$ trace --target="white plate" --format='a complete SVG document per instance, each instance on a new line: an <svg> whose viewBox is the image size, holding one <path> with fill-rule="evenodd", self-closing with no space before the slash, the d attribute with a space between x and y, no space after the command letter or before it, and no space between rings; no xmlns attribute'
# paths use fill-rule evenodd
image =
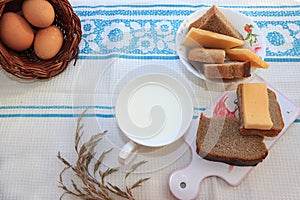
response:
<svg viewBox="0 0 300 200"><path fill-rule="evenodd" d="M259 56L264 60L265 54L265 39L259 28L257 26L252 20L252 19L238 12L234 11L230 9L218 7L218 8L230 21L237 30L242 34L245 39L248 33L243 29L246 24L253 24L252 34L258 34L257 39L259 41L251 46L250 44L250 40L245 40L245 44L243 47L255 52ZM185 37L188 32L189 25L203 15L209 8L204 8L206 9L201 9L188 16L186 20L183 21L178 30L176 36L176 51L182 62L187 68L188 70L196 76L204 80L208 80L203 74L195 69L187 59L188 48L183 45L182 43ZM256 70L257 69L252 69L251 74ZM236 81L235 79L231 81Z"/></svg>

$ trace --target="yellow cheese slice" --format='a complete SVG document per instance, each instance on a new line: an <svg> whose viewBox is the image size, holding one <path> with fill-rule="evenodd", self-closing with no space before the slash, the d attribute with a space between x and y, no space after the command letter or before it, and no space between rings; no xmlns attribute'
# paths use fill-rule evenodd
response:
<svg viewBox="0 0 300 200"><path fill-rule="evenodd" d="M215 48L224 49L236 47L244 45L244 41L242 40L236 39L236 38L213 32L200 29L192 27L184 39L183 44L184 45L190 47L196 47L198 46L208 48Z"/></svg>
<svg viewBox="0 0 300 200"><path fill-rule="evenodd" d="M238 48L234 48L232 49L226 49L226 55L230 60L241 61L250 61L251 65L251 67L262 68L268 68L269 66L269 64L261 59L260 57L250 50L248 49Z"/></svg>
<svg viewBox="0 0 300 200"><path fill-rule="evenodd" d="M269 130L273 127L273 123L270 116L269 107L269 100L268 96L267 87L265 83L248 83L242 85L242 104L243 114L244 128L247 129L252 129Z"/></svg>

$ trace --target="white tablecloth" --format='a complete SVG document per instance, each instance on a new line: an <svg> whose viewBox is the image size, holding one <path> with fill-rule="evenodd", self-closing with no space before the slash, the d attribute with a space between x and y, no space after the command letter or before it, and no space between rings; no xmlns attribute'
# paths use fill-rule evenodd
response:
<svg viewBox="0 0 300 200"><path fill-rule="evenodd" d="M300 71L299 67L300 57L300 1L295 0L275 1L200 1L189 0L181 3L169 0L157 1L113 1L72 0L71 3L82 24L83 37L80 46L79 59L75 67L71 64L62 74L50 80L29 82L19 80L9 75L2 70L0 72L0 182L0 200L20 200L58 199L64 191L58 187L59 173L65 166L56 158L59 151L71 164L76 161L74 142L77 118L85 109L90 108L83 119L85 134L82 140L87 140L91 135L105 129L108 131L106 138L110 142L101 141L97 148L98 152L114 147L104 163L109 166L119 165L117 158L119 149L127 140L119 131L114 120L113 91L123 76L135 70L139 71L140 66L151 64L163 65L186 81L193 90L197 104L192 125L195 129L197 117L214 99L219 93L216 88L191 74L180 61L175 50L175 38L178 27L187 16L200 8L209 8L212 4L233 9L252 18L265 36L267 46L265 60L271 64L269 70L261 70L257 73L298 106L300 105ZM300 171L300 119L298 118L270 151L268 157L252 171L238 187L230 186L220 178L210 177L204 180L199 187L200 191L197 199L299 199L300 195L299 175ZM140 147L141 154L136 157L136 161L147 160L132 176L132 181L142 177L152 177L133 192L136 199L174 199L168 188L168 179L171 172L188 165L191 158L187 144L181 139L174 144L158 149ZM123 184L121 171L119 176L112 176L112 183ZM65 181L74 178L72 174L66 174Z"/></svg>

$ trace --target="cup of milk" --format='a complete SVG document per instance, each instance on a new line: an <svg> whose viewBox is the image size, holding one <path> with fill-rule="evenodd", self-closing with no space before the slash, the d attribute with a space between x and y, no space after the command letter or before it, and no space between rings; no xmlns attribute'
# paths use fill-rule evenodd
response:
<svg viewBox="0 0 300 200"><path fill-rule="evenodd" d="M125 162L136 150L138 145L142 145L150 147L161 147L172 143L176 141L184 135L190 126L193 116L193 102L190 94L183 84L173 77L164 74L156 73L147 73L149 74L139 76L127 83L121 90L116 100L115 109L116 120L119 127L130 141L123 146L119 154L119 158Z"/></svg>

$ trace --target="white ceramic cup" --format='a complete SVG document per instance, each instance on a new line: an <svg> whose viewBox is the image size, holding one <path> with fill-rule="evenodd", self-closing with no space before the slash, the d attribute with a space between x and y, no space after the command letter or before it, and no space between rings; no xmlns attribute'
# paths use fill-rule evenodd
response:
<svg viewBox="0 0 300 200"><path fill-rule="evenodd" d="M125 163L137 149L137 144L152 147L158 147L170 144L176 141L186 132L190 125L193 115L193 102L190 93L184 86L184 85L174 78L164 74L154 73L140 76L131 81L124 86L116 100L115 112L117 123L122 132L131 140L124 145L120 152L119 157L121 161Z"/></svg>

